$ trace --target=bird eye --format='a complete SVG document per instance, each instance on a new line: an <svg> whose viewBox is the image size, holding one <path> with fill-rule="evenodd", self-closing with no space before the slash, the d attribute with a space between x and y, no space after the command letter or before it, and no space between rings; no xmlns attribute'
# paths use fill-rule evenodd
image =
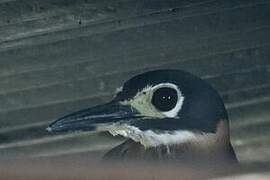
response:
<svg viewBox="0 0 270 180"><path fill-rule="evenodd" d="M176 90L172 88L166 87L162 87L164 88L160 88L154 91L151 102L158 110L165 112L171 110L176 106L178 99L178 95Z"/></svg>

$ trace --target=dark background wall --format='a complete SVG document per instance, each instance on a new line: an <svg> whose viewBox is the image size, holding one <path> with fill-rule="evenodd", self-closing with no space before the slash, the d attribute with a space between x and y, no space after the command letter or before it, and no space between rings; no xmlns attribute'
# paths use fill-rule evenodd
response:
<svg viewBox="0 0 270 180"><path fill-rule="evenodd" d="M75 156L83 154L99 156L109 148L119 143L121 139L110 138L105 134L94 134L84 133L53 135L48 134L45 129L49 122L61 116L76 110L108 101L112 96L115 89L132 76L144 71L162 68L179 68L195 74L210 82L221 94L225 102L230 115L231 125L232 141L240 160L244 162L270 161L270 110L270 0L181 0L33 0L0 0L0 157L15 156L57 156L66 155Z"/></svg>

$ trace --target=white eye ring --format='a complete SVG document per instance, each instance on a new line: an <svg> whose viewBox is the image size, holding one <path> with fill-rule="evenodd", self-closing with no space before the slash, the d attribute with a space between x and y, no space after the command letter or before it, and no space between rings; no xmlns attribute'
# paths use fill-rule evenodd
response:
<svg viewBox="0 0 270 180"><path fill-rule="evenodd" d="M157 85L152 87L151 89L152 91L153 92L158 89L164 87L168 87L173 89L176 90L178 98L176 105L173 109L170 110L165 112L160 112L163 114L167 117L172 118L176 118L178 114L178 113L181 109L184 101L184 97L181 92L179 88L175 84L169 83L161 83Z"/></svg>

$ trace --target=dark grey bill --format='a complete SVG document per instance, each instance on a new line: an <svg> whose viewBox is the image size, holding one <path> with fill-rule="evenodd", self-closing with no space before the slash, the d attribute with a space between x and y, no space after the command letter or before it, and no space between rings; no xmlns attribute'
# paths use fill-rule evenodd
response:
<svg viewBox="0 0 270 180"><path fill-rule="evenodd" d="M81 130L88 131L95 130L96 126L99 124L108 124L117 122L121 123L122 122L129 123L127 122L135 119L140 118L140 117L135 109L133 109L129 106L125 106L120 104L116 102L112 102L106 104L97 106L87 109L76 112L65 116L55 121L51 124L49 126L47 129L50 132L57 132L72 131Z"/></svg>

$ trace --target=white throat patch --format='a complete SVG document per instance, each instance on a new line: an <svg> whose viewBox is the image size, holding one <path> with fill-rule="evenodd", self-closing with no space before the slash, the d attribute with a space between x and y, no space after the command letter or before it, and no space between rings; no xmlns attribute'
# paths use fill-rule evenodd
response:
<svg viewBox="0 0 270 180"><path fill-rule="evenodd" d="M131 139L142 144L145 147L153 147L161 145L166 145L177 144L187 142L187 141L196 139L196 135L193 132L185 130L181 130L166 132L166 131L158 133L151 130L142 131L136 127L128 125L112 125L108 127L103 127L102 130L106 130L110 132L113 136L120 135Z"/></svg>

